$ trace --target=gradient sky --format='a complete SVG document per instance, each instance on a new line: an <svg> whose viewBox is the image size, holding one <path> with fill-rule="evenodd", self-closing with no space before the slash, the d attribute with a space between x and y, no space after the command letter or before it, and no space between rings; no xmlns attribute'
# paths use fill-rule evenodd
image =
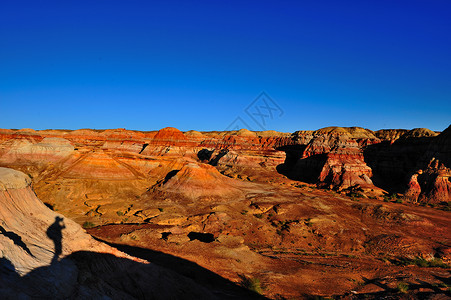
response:
<svg viewBox="0 0 451 300"><path fill-rule="evenodd" d="M451 1L328 0L292 1L67 1L38 1L2 0L0 6L0 128L32 128L36 129L123 128L139 130L153 130L171 126L184 130L224 130L235 120L242 121L255 131L261 129L245 110L261 92L265 92L281 110L265 120L264 128L288 132L332 126L358 126L371 129L424 127L440 131L449 126L451 121Z"/></svg>

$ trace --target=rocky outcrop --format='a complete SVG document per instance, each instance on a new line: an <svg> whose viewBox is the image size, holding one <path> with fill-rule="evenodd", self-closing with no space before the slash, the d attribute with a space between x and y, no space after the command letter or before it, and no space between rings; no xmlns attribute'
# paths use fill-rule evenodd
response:
<svg viewBox="0 0 451 300"><path fill-rule="evenodd" d="M417 168L413 173L410 178L407 190L405 192L406 197L413 201L417 201L423 203L437 203L450 201L451 197L451 183L449 179L451 176L451 125L439 135L432 140L424 154L419 161Z"/></svg>
<svg viewBox="0 0 451 300"><path fill-rule="evenodd" d="M353 127L351 128L329 127L312 132L296 132L293 136L293 140L298 143L308 142L306 146L297 150L299 158L291 158L297 153L287 153L287 160L281 170L287 174L292 178L307 182L316 183L321 186L337 189L343 189L357 185L367 188L374 187L371 180L372 174L372 170L365 164L363 153L363 146L374 144L380 142L371 131L366 129ZM290 147L288 147L286 152L290 152ZM311 133L311 140L307 139Z"/></svg>
<svg viewBox="0 0 451 300"><path fill-rule="evenodd" d="M21 172L5 168L0 168L0 200L1 204L0 213L1 226L0 245L3 258L8 260L20 275L24 275L39 267L47 266L74 252L82 250L91 250L120 256L126 258L130 257L106 245L96 241L83 230L78 224L51 210L47 207L37 198L31 187L31 180L28 176Z"/></svg>
<svg viewBox="0 0 451 300"><path fill-rule="evenodd" d="M392 142L398 139L407 132L409 131L405 129L383 129L375 132L375 136L378 138L383 141L388 141Z"/></svg>
<svg viewBox="0 0 451 300"><path fill-rule="evenodd" d="M421 167L422 168L430 162L424 162L426 152L431 143L435 140L435 133L427 129L417 128L409 131L401 130L392 130L385 132L384 139L380 143L367 145L363 149L364 159L367 165L372 169L373 175L372 181L377 186L391 193L403 193L408 185L416 186L415 181L409 182L412 174ZM375 133L381 137L380 132Z"/></svg>
<svg viewBox="0 0 451 300"><path fill-rule="evenodd" d="M401 129L385 129L379 130L375 132L375 136L380 139L384 141L388 141L393 142L396 140L401 139L415 138L426 137L433 137L438 135L437 133L433 131L426 128L416 128L411 130Z"/></svg>
<svg viewBox="0 0 451 300"><path fill-rule="evenodd" d="M207 164L188 163L179 170L176 170L166 176L161 189L165 191L170 191L180 193L185 196L194 200L200 197L219 197L231 199L232 198L238 198L244 194L238 188L247 184L233 180L219 173L215 167Z"/></svg>
<svg viewBox="0 0 451 300"><path fill-rule="evenodd" d="M190 279L177 273L140 259L128 255L114 248L95 240L73 221L47 208L35 195L30 185L31 180L26 174L10 169L0 168L0 293L4 299L101 299L110 297L116 299L207 299L225 298L226 293L221 287L213 292ZM241 294L243 298L255 296L235 288L236 292L231 288L226 292L237 297Z"/></svg>

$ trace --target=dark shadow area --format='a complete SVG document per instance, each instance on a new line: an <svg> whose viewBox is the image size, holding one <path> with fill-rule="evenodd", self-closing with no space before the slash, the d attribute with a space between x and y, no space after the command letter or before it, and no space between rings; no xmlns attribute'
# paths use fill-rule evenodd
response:
<svg viewBox="0 0 451 300"><path fill-rule="evenodd" d="M45 206L46 206L50 209L54 211L54 206L49 203L45 202L43 202Z"/></svg>
<svg viewBox="0 0 451 300"><path fill-rule="evenodd" d="M30 250L24 242L23 242L21 237L15 233L10 231L6 231L1 225L0 227L0 234L1 234L13 241L14 244L20 247L30 255L34 257Z"/></svg>
<svg viewBox="0 0 451 300"><path fill-rule="evenodd" d="M388 141L384 141L378 144L369 145L365 147L363 153L365 163L372 169L373 175L372 180L374 185L383 189L390 193L404 193L411 175L417 170L425 167L425 154L429 145L433 138L428 137L414 138L399 139L392 143Z"/></svg>
<svg viewBox="0 0 451 300"><path fill-rule="evenodd" d="M29 298L38 299L101 299L107 297L114 299L219 299L266 299L262 297L223 279L223 283L213 276L218 276L213 273L203 277L201 283L193 270L186 277L162 267L153 261L149 264L137 262L126 258L119 258L114 255L87 251L78 251L48 266L39 267L22 277L17 274L14 267L8 259L0 259L0 292L3 299ZM179 262L184 266L183 260ZM191 274L195 278L189 278Z"/></svg>
<svg viewBox="0 0 451 300"><path fill-rule="evenodd" d="M303 153L307 145L290 145L277 148L278 151L283 151L286 153L286 157L284 163L277 166L277 172L286 176L290 179L304 182L309 183L317 183L320 174L322 170L327 159L327 154L320 154L311 156L306 158L302 158Z"/></svg>
<svg viewBox="0 0 451 300"><path fill-rule="evenodd" d="M209 233L191 232L188 234L188 238L192 241L193 240L198 240L205 243L210 243L214 241L215 239L213 234Z"/></svg>
<svg viewBox="0 0 451 300"><path fill-rule="evenodd" d="M248 290L228 280L209 270L204 268L193 262L168 254L158 251L143 248L111 243L98 239L100 241L118 249L119 250L128 254L148 261L154 264L168 269L188 278L201 285L207 288L215 291L216 296L220 299L266 299L265 297Z"/></svg>
<svg viewBox="0 0 451 300"><path fill-rule="evenodd" d="M170 235L173 233L169 232L162 232L161 235L162 233L162 238L163 240L167 240L169 236Z"/></svg>
<svg viewBox="0 0 451 300"><path fill-rule="evenodd" d="M54 223L51 224L47 230L46 235L53 241L55 250L54 255L52 261L57 261L62 252L62 231L65 227L63 220L64 219L58 216L55 219Z"/></svg>
<svg viewBox="0 0 451 300"><path fill-rule="evenodd" d="M181 170L173 170L168 173L167 174L164 179L163 184L164 184L178 173Z"/></svg>
<svg viewBox="0 0 451 300"><path fill-rule="evenodd" d="M228 154L229 150L227 149L221 149L217 155L212 159L209 162L209 164L213 166L217 166L219 162L219 160L227 154Z"/></svg>
<svg viewBox="0 0 451 300"><path fill-rule="evenodd" d="M143 144L142 148L139 153L140 154L144 151L149 144L148 143L144 143L146 144Z"/></svg>
<svg viewBox="0 0 451 300"><path fill-rule="evenodd" d="M201 149L197 154L198 159L203 162L205 161L209 161L210 160L212 155L214 151L215 150Z"/></svg>
<svg viewBox="0 0 451 300"><path fill-rule="evenodd" d="M386 284L381 283L379 279L369 279L362 276L362 278L364 282L364 284L368 285L369 284L373 284L381 288L385 291L386 291L390 292L395 291Z"/></svg>
<svg viewBox="0 0 451 300"><path fill-rule="evenodd" d="M0 293L3 299L29 298L38 299L101 299L107 297L114 299L247 299L267 299L262 296L246 289L192 262L160 252L136 247L109 244L130 255L149 261L150 263L139 262L131 259L117 257L111 254L82 251L75 252L59 260L54 259L50 265L37 268L22 277L17 273L14 265L6 258L0 258ZM49 235L56 243L61 242L59 235L63 227L61 218L57 217L55 221L48 229Z"/></svg>
<svg viewBox="0 0 451 300"><path fill-rule="evenodd" d="M450 279L438 277L440 283L433 284L417 279L418 283L414 283L403 277L399 277L395 278L397 283L394 288L387 285L383 279L375 278L377 279L369 279L362 277L364 284L362 285L374 285L382 289L382 291L367 293L359 293L357 288L357 292L349 292L342 295L334 295L333 298L338 299L447 299L451 294L447 288L448 286L446 282ZM306 299L316 299L318 297L306 295Z"/></svg>
<svg viewBox="0 0 451 300"><path fill-rule="evenodd" d="M213 166L217 166L219 162L220 159L226 155L229 151L228 149L221 149L216 156L212 158L213 154L215 150L201 149L197 154L198 159L202 162L207 163Z"/></svg>

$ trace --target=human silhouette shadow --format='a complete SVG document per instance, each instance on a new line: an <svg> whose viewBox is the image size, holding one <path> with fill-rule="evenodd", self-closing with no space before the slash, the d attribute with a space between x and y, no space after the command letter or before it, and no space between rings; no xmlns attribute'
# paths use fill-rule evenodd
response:
<svg viewBox="0 0 451 300"><path fill-rule="evenodd" d="M14 244L20 247L30 255L34 257L30 250L24 242L23 242L21 237L15 233L10 231L6 231L1 225L0 228L0 233L14 242Z"/></svg>
<svg viewBox="0 0 451 300"><path fill-rule="evenodd" d="M55 254L51 264L36 268L24 275L19 274L13 262L7 257L0 258L0 299L101 299L105 298L118 299L156 299L160 300L173 299L266 299L265 297L244 288L192 262L160 252L130 246L120 249L136 255L152 263L138 262L132 259L117 257L111 254L86 251L78 251L59 259L62 252L62 231L65 227L62 217L56 217L54 222L48 227L46 234L55 243Z"/></svg>
<svg viewBox="0 0 451 300"><path fill-rule="evenodd" d="M55 219L54 223L51 224L47 230L46 235L54 242L54 246L55 250L54 252L54 256L52 259L52 263L58 260L59 257L62 253L62 231L65 227L64 223L63 222L63 218L56 216Z"/></svg>

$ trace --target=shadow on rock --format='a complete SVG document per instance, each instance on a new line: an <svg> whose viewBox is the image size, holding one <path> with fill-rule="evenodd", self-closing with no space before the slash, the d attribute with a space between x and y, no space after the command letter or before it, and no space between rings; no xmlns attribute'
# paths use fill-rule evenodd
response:
<svg viewBox="0 0 451 300"><path fill-rule="evenodd" d="M99 240L128 254L151 262L151 263L172 271L184 277L191 278L197 285L202 286L213 292L218 299L266 299L266 298L254 292L248 290L228 280L209 270L204 268L193 262L165 253L149 249L118 244L114 244Z"/></svg>
<svg viewBox="0 0 451 300"><path fill-rule="evenodd" d="M56 215L54 223L51 224L47 230L46 235L53 241L55 250L54 252L54 256L52 260L53 261L57 261L59 257L62 253L62 231L65 227L63 220L64 219Z"/></svg>
<svg viewBox="0 0 451 300"><path fill-rule="evenodd" d="M197 154L197 156L200 161L205 162L213 166L217 166L221 158L228 154L229 150L227 149L221 149L215 157L212 157L214 152L214 150L202 149Z"/></svg>
<svg viewBox="0 0 451 300"><path fill-rule="evenodd" d="M286 157L284 163L277 166L276 168L279 173L286 176L290 179L303 182L310 183L317 183L322 170L326 162L327 158L327 154L320 154L311 156L306 158L302 158L303 153L306 147L305 145L290 145L286 146L280 147L276 150L283 151L286 153Z"/></svg>
<svg viewBox="0 0 451 300"><path fill-rule="evenodd" d="M29 255L34 256L31 252L30 250L24 242L23 242L21 237L15 233L14 232L6 231L1 225L0 227L0 234L1 234L13 241L14 244L20 247L29 254Z"/></svg>
<svg viewBox="0 0 451 300"><path fill-rule="evenodd" d="M85 251L78 251L58 260L62 246L62 239L61 232L64 227L61 217L57 217L47 231L48 236L55 242L55 255L50 265L36 268L24 276L19 275L11 261L4 257L0 259L0 294L4 299L111 299L265 299L264 297L245 289L194 263L177 257L156 251L128 246L112 245L129 254L146 260L151 263L145 263L125 258L120 258L110 254Z"/></svg>
<svg viewBox="0 0 451 300"><path fill-rule="evenodd" d="M384 141L380 143L366 146L363 151L364 161L372 170L373 175L372 180L374 185L383 189L391 193L402 193L404 192L410 177L414 171L420 168L422 160L424 160L424 155L432 139L433 138L410 138L406 139L401 139L394 142Z"/></svg>

